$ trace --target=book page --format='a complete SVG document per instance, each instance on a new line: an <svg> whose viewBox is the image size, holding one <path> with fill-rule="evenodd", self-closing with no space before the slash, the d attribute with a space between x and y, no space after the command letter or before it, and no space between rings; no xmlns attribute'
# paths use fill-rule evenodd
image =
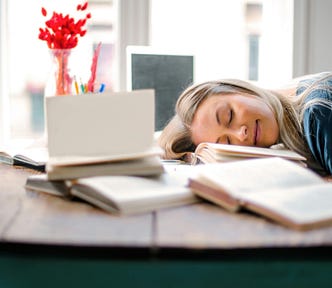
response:
<svg viewBox="0 0 332 288"><path fill-rule="evenodd" d="M14 156L16 159L21 160L25 162L33 164L38 165L46 164L48 160L48 151L47 147L29 147Z"/></svg>
<svg viewBox="0 0 332 288"><path fill-rule="evenodd" d="M226 156L249 157L265 157L269 156L280 157L295 160L302 161L307 160L303 156L293 151L285 149L278 149L266 148L247 146L229 145L216 143L200 143L197 148L195 152L199 155L204 154L204 150L211 150L210 154L218 159L222 160L222 156Z"/></svg>
<svg viewBox="0 0 332 288"><path fill-rule="evenodd" d="M150 148L153 144L154 122L154 90L138 90L140 91L105 93L94 93L77 96L55 97L49 97L46 99L47 119L48 145L50 158L57 157L109 157L117 155L135 154L144 152Z"/></svg>
<svg viewBox="0 0 332 288"><path fill-rule="evenodd" d="M95 177L80 179L73 185L72 190L73 194L84 199L98 199L94 204L103 203L103 210L108 204L110 212L115 210L121 213L129 214L147 211L152 211L159 208L187 204L197 202L198 198L188 188L184 186L181 180L166 173L158 177L145 177L123 176L113 176Z"/></svg>
<svg viewBox="0 0 332 288"><path fill-rule="evenodd" d="M45 165L48 159L48 150L46 140L47 139L42 138L34 140L14 140L8 143L0 149L0 161L10 164L16 164L14 158L33 165Z"/></svg>
<svg viewBox="0 0 332 288"><path fill-rule="evenodd" d="M300 166L300 165L284 159L272 157L274 158L253 159L227 163L209 164L205 164L196 178L201 182L212 185L216 188L220 188L232 195L239 197L244 194L274 188L286 188L311 185L322 183L323 180L317 175L308 169Z"/></svg>
<svg viewBox="0 0 332 288"><path fill-rule="evenodd" d="M34 142L31 140L12 140L14 141L10 141L0 147L0 154L9 158L12 158L18 153L30 146Z"/></svg>
<svg viewBox="0 0 332 288"><path fill-rule="evenodd" d="M246 194L241 197L244 202L244 207L249 207L250 210L256 211L278 221L283 222L285 221L293 223L294 227L305 225L303 226L315 225L315 223L332 220L332 184L327 182L321 184L298 187L280 190L268 190Z"/></svg>

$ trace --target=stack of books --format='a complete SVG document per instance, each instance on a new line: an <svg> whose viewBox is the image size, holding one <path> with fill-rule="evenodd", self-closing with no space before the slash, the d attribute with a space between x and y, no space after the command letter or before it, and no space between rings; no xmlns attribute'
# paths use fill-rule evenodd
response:
<svg viewBox="0 0 332 288"><path fill-rule="evenodd" d="M76 96L50 97L46 99L48 146L49 157L46 166L46 173L42 175L31 175L26 182L26 188L65 197L77 197L105 210L122 214L130 214L151 211L161 208L198 202L198 198L190 190L186 185L187 178L180 178L164 171L164 167L160 158L161 150L155 146L154 133L154 90L141 90L140 91L94 94L87 94Z"/></svg>
<svg viewBox="0 0 332 288"><path fill-rule="evenodd" d="M164 171L159 158L160 151L153 146L154 124L154 90L140 90L139 91L89 94L60 97L47 97L46 102L47 128L49 157L46 167L47 176L49 180L65 180L86 177L109 175L159 175Z"/></svg>

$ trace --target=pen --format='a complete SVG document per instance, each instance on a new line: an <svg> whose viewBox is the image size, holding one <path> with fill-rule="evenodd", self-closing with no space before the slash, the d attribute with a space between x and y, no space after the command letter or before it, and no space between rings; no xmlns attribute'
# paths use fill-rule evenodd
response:
<svg viewBox="0 0 332 288"><path fill-rule="evenodd" d="M105 88L105 84L103 83L102 82L99 90L99 93L102 93L103 92Z"/></svg>

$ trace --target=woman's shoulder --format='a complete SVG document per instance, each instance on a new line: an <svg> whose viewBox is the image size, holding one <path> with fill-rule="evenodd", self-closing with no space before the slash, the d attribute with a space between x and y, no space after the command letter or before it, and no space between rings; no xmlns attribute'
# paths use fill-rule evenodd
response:
<svg viewBox="0 0 332 288"><path fill-rule="evenodd" d="M332 71L324 71L326 72L321 72L317 73L304 75L293 79L293 81L294 81L298 83L305 82L314 83L314 82L322 80L327 78L331 78L332 76Z"/></svg>
<svg viewBox="0 0 332 288"><path fill-rule="evenodd" d="M297 95L304 94L306 101L316 99L320 99L330 101L332 101L332 72L323 72L317 74L307 75L306 77L302 77L299 82L298 87L296 93Z"/></svg>
<svg viewBox="0 0 332 288"><path fill-rule="evenodd" d="M326 74L325 77L316 78L315 82L311 82L312 84L303 93L303 94L308 105L305 110L303 116L303 123L304 135L310 150L316 160L324 169L328 174L332 175L332 135L331 131L332 123L332 79L331 75Z"/></svg>

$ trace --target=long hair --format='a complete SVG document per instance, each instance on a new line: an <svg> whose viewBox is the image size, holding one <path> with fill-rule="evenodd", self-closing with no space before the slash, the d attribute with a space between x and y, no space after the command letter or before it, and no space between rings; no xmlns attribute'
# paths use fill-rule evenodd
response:
<svg viewBox="0 0 332 288"><path fill-rule="evenodd" d="M159 139L159 145L164 149L164 158L169 159L179 159L185 156L187 152L193 152L195 148L191 138L191 131L190 127L196 111L200 104L208 97L215 95L220 95L234 93L246 93L261 98L270 108L273 112L279 127L279 138L278 143L282 143L285 147L301 154L311 160L311 154L304 139L302 123L304 111L311 105L317 102L325 102L321 104L332 106L328 101L315 100L307 102L304 100L310 92L318 87L327 87L325 80L332 78L332 73L324 73L315 80L303 87L304 92L299 95L289 95L285 96L275 90L264 89L245 81L234 79L226 79L206 82L190 86L181 94L177 101L175 108L175 115L165 127Z"/></svg>

